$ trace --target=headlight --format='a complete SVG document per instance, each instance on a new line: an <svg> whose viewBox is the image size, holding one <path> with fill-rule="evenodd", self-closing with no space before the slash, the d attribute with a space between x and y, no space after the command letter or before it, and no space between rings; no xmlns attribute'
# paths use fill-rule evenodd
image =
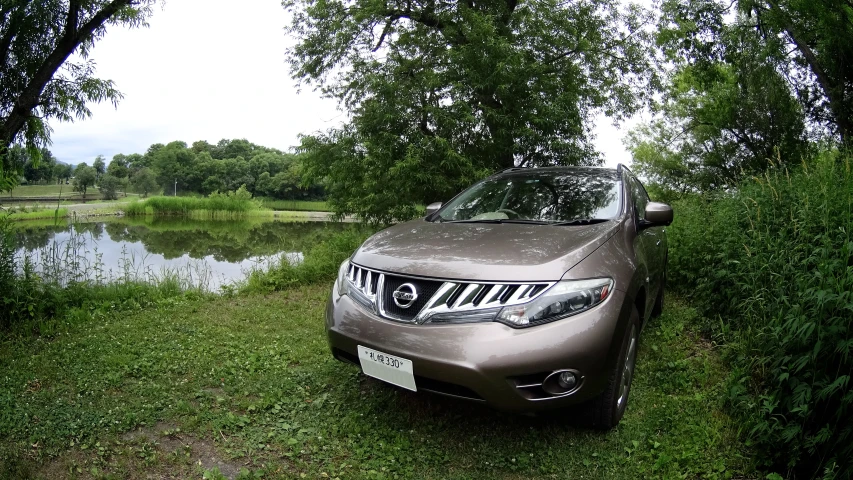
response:
<svg viewBox="0 0 853 480"><path fill-rule="evenodd" d="M339 267L339 274L337 280L337 287L338 295L341 296L348 294L349 283L347 279L347 275L349 268L349 260L345 260Z"/></svg>
<svg viewBox="0 0 853 480"><path fill-rule="evenodd" d="M585 311L603 302L611 291L614 282L609 278L600 278L585 280L559 282L534 300L528 303L504 307L497 316L496 320L514 327L526 327L546 323Z"/></svg>

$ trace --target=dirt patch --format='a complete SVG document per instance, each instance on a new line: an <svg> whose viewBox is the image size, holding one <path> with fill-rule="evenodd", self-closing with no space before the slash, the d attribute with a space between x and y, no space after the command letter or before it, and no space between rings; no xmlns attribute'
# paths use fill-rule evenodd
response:
<svg viewBox="0 0 853 480"><path fill-rule="evenodd" d="M78 479L101 478L106 474L119 478L146 480L168 480L200 477L202 471L218 468L221 474L230 479L236 478L242 465L239 461L230 460L220 453L213 440L201 438L182 432L177 424L166 422L159 422L153 426L141 428L121 435L117 441L90 446L85 449L74 447L66 453L36 468L37 473L32 477L39 479Z"/></svg>
<svg viewBox="0 0 853 480"><path fill-rule="evenodd" d="M159 450L165 453L182 452L187 452L193 464L200 465L203 471L217 467L223 475L230 479L235 478L240 470L241 465L235 462L229 461L219 454L213 441L192 436L180 431L179 427L175 424L167 422L159 422L152 427L147 427L126 433L121 438L126 441L132 442L141 440L156 444Z"/></svg>

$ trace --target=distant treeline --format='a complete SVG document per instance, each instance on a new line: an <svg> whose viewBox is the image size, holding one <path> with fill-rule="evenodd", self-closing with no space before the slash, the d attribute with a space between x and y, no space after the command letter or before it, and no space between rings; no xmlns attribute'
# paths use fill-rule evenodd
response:
<svg viewBox="0 0 853 480"><path fill-rule="evenodd" d="M302 186L302 163L298 155L285 153L279 150L256 145L244 139L236 140L223 140L215 144L204 141L198 141L189 146L183 141L151 145L144 154L116 154L107 166L104 158L100 156L94 160L92 166L96 172L98 185L109 177L108 183L114 178L144 195L162 190L163 194L197 194L208 195L216 191L235 191L244 185L253 196L289 200L313 200L325 198L323 186L318 184ZM27 158L24 169L24 181L31 183L43 183L60 181L75 174L67 165L67 174L46 150L37 167Z"/></svg>

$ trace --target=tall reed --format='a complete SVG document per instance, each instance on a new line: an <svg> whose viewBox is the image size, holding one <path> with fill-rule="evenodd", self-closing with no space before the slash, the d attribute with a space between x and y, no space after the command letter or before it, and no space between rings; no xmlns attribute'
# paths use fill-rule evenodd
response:
<svg viewBox="0 0 853 480"><path fill-rule="evenodd" d="M201 219L226 219L241 218L260 208L260 202L253 200L247 191L242 187L237 192L219 193L214 193L207 197L151 197L144 201L132 202L122 207L125 214L131 216L151 215L160 216L186 216Z"/></svg>

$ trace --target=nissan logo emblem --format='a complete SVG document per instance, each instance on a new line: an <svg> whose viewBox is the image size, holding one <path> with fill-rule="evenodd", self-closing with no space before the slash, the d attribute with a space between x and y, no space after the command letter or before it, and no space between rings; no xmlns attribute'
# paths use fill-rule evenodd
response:
<svg viewBox="0 0 853 480"><path fill-rule="evenodd" d="M401 285L392 293L393 301L399 308L406 309L412 306L418 297L417 290L415 286L410 283L406 283Z"/></svg>

